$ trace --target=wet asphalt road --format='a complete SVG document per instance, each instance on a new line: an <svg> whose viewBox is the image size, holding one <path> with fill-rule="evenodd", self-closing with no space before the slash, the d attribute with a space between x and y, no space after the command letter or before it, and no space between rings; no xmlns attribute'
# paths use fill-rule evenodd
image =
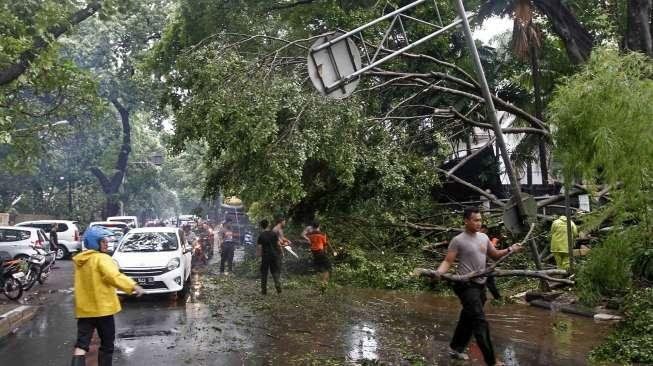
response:
<svg viewBox="0 0 653 366"><path fill-rule="evenodd" d="M379 290L341 289L337 296L323 298L311 291L287 289L282 296L269 296L264 302L257 293L257 282L220 276L210 273L193 273L192 289L186 298L179 298L175 295L161 295L122 299L123 311L116 315L116 349L113 365L147 366L152 365L322 365L327 360L337 360L337 364L373 364L366 360L383 360L385 365L409 365L396 355L414 352L423 357L426 365L451 364L447 357L448 341L455 325L459 307L456 299L425 293L416 294ZM511 365L583 365L588 351L599 343L608 330L607 326L595 323L588 319L547 312L523 305L510 305L495 307L488 305L486 311L491 324L496 351ZM42 309L35 318L16 333L0 342L0 365L69 365L76 332L72 287L73 275L71 261L60 261L54 274L46 284L27 294L27 303L41 305ZM87 365L97 365L97 338L88 355ZM470 351L473 361L461 365L479 365L480 352L472 345ZM267 321L260 315L265 309L277 309ZM328 314L332 312L331 316L316 317L315 311ZM243 251L239 250L236 257L242 257ZM409 345L411 350L400 350ZM249 296L234 296L239 293Z"/></svg>
<svg viewBox="0 0 653 366"><path fill-rule="evenodd" d="M176 294L146 296L139 298L123 298L123 311L116 315L116 350L114 357L114 365L168 365L201 364L221 365L242 363L240 351L217 353L215 341L217 335L229 329L231 337L239 337L237 329L232 325L213 319L210 326L204 324L211 316L206 306L196 299L201 291L202 274L193 273L193 291L185 298L177 298ZM24 303L43 307L31 322L21 327L17 333L0 341L0 365L69 365L76 334L76 322L74 314L74 301L72 292L73 278L72 260L64 260L58 262L54 273L46 284L35 288L25 295ZM86 364L94 364L98 343L95 338Z"/></svg>

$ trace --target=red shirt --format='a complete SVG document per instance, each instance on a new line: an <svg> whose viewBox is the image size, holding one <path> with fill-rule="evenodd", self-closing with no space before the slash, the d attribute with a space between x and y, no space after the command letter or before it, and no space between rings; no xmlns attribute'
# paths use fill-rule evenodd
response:
<svg viewBox="0 0 653 366"><path fill-rule="evenodd" d="M327 238L326 234L323 233L318 231L314 231L307 234L307 235L310 241L310 247L311 251L321 251L325 249L328 244L327 242Z"/></svg>

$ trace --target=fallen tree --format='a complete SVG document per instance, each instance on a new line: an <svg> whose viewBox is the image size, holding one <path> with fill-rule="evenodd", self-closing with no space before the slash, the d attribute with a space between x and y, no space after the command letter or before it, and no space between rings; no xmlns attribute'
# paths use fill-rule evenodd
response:
<svg viewBox="0 0 653 366"><path fill-rule="evenodd" d="M467 275L441 274L439 277L446 280L454 282L468 282L475 278L492 276L497 277L525 277L538 278L549 281L562 283L571 285L575 285L575 282L566 278L551 277L557 275L562 276L567 275L568 271L556 269L538 270L506 270L494 268L494 269L476 273L471 273ZM420 268L416 268L413 273L418 276L425 277L429 277L435 279L438 277L435 270Z"/></svg>
<svg viewBox="0 0 653 366"><path fill-rule="evenodd" d="M567 271L558 269L526 270L506 270L497 268L497 266L511 256L515 252L510 252L499 259L482 271L475 271L464 275L448 274L450 273L440 274L435 270L423 268L414 268L413 275L420 277L428 277L432 279L444 279L453 282L460 282L465 283L477 278L490 276L501 277L506 277L510 276L538 278L549 281L574 285L574 281L564 278L551 277L555 275L568 275ZM522 241L527 243L530 239L536 224L531 224L528 232Z"/></svg>

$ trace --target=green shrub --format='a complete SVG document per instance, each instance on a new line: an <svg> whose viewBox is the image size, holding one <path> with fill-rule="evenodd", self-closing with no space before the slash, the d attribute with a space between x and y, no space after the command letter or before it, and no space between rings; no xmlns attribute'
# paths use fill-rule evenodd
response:
<svg viewBox="0 0 653 366"><path fill-rule="evenodd" d="M415 267L423 267L424 265L422 257L416 253L412 254L382 253L373 254L357 248L348 251L348 257L346 261L338 265L335 269L333 279L339 284L359 287L393 289L417 289L424 288L425 285L423 281L410 275Z"/></svg>
<svg viewBox="0 0 653 366"><path fill-rule="evenodd" d="M624 309L625 320L619 325L614 333L608 337L605 343L594 350L590 354L590 360L594 362L616 362L624 364L638 363L645 364L653 364L653 288L645 288L643 289L635 289L625 298Z"/></svg>
<svg viewBox="0 0 653 366"><path fill-rule="evenodd" d="M592 249L586 261L581 265L578 275L577 285L581 302L587 305L595 305L602 296L610 296L627 290L632 285L632 275L631 266L633 253L639 236L635 228L610 235L598 246Z"/></svg>

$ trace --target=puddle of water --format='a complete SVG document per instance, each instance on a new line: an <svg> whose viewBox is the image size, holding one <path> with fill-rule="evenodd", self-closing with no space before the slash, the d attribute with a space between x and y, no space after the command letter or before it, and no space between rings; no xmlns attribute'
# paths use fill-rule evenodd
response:
<svg viewBox="0 0 653 366"><path fill-rule="evenodd" d="M347 357L352 360L374 360L378 359L378 355L377 351L378 347L378 343L376 339L376 330L372 324L362 324L352 327L350 337L348 342L349 344L350 350Z"/></svg>
<svg viewBox="0 0 653 366"><path fill-rule="evenodd" d="M290 298L277 309L273 306L272 311L277 312L273 326L278 337L268 339L265 347L276 349L277 353L294 355L309 354L348 360L355 363L370 361L393 364L419 359L427 364L448 363L448 345L459 316L460 306L457 298L436 296L428 293L416 294L378 290L348 289L339 289L335 299L313 295L300 296L296 299ZM486 310L496 354L510 365L535 365L586 364L586 356L591 349L601 343L606 334L610 331L611 325L595 322L591 319L550 312L520 304L497 306L487 304ZM468 350L473 364L483 361L480 351L473 342Z"/></svg>

